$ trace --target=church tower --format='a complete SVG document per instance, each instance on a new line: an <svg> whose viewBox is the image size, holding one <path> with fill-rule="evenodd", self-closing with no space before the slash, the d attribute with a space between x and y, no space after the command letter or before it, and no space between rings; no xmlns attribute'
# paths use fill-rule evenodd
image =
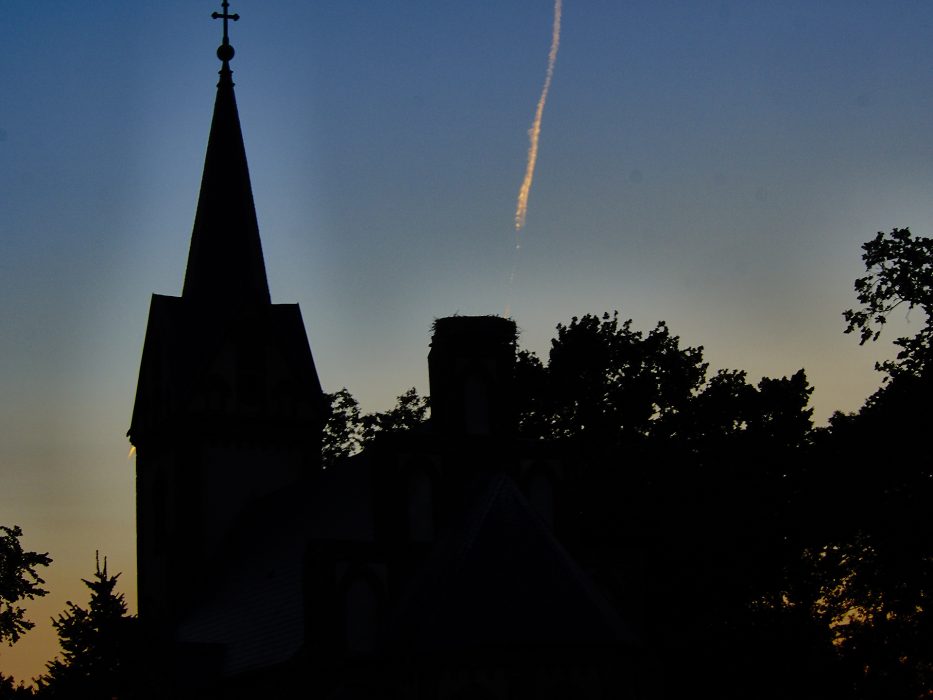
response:
<svg viewBox="0 0 933 700"><path fill-rule="evenodd" d="M224 550L232 526L242 511L266 495L289 486L299 487L319 467L320 437L325 413L323 395L298 304L272 304L270 296L230 66L234 53L228 37L228 21L238 19L223 1L223 12L212 15L223 20L223 42L216 52L222 63L181 297L156 295L152 298L129 437L136 449L139 606L141 618L170 626L197 598L199 589L206 594L215 585L218 568L213 559Z"/></svg>

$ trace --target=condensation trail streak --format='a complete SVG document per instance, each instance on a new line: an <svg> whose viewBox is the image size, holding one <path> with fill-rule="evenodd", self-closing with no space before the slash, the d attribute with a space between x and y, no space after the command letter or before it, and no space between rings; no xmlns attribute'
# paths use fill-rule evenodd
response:
<svg viewBox="0 0 933 700"><path fill-rule="evenodd" d="M518 195L515 216L515 232L521 231L525 224L529 197L536 164L543 112L552 80L559 46L560 39L562 0L555 0L553 25L551 46L549 51L546 77L536 109L532 125L528 132L530 143L525 174Z"/></svg>

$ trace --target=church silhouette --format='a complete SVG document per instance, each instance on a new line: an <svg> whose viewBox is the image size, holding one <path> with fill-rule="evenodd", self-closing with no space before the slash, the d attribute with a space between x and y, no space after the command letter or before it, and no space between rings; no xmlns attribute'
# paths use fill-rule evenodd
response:
<svg viewBox="0 0 933 700"><path fill-rule="evenodd" d="M512 320L491 316L442 318L435 322L428 360L432 414L423 430L381 434L364 452L323 470L320 440L328 409L299 307L271 302L232 79L228 4L224 1L220 74L182 295L152 297L129 438L136 448L139 621L146 643L145 683L154 697L479 698L646 698L644 655L634 633L588 571L561 545L563 456L552 444L518 439L512 387L517 331Z"/></svg>

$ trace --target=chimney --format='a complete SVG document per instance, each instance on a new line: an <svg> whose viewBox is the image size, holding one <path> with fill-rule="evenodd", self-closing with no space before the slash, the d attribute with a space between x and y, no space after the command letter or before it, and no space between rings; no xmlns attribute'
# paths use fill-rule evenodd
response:
<svg viewBox="0 0 933 700"><path fill-rule="evenodd" d="M496 316L453 316L435 320L429 360L432 426L437 433L452 435L512 435L515 430L513 387L517 329L514 321Z"/></svg>

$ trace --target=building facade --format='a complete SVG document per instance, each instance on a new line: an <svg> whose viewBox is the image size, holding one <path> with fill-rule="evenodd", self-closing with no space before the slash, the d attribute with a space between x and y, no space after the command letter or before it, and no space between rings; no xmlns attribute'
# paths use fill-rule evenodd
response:
<svg viewBox="0 0 933 700"><path fill-rule="evenodd" d="M230 68L233 53L226 36L218 54L222 63L182 296L153 295L129 437L137 451L137 511L140 619L158 663L151 684L153 695L175 697L607 698L643 697L637 640L618 612L560 542L562 456L549 445L518 440L512 388L516 340L515 322L497 317L453 317L436 320L429 358L432 418L421 430L382 434L366 451L324 470L319 459L327 407L298 305L271 303Z"/></svg>

